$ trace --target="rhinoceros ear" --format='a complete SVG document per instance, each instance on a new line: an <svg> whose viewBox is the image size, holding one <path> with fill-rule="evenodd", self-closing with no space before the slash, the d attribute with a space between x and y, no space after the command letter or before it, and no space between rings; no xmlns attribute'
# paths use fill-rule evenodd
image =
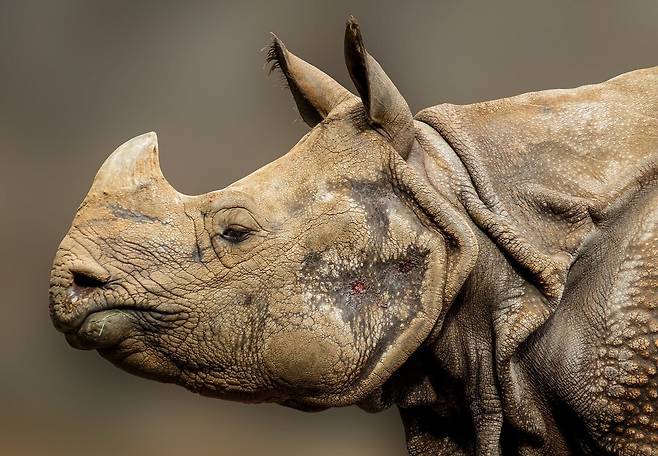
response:
<svg viewBox="0 0 658 456"><path fill-rule="evenodd" d="M289 51L273 33L273 41L268 53L267 61L271 63L270 72L277 68L281 70L292 93L300 114L305 122L312 127L323 120L331 110L344 101L355 96L332 78L314 66L297 57Z"/></svg>
<svg viewBox="0 0 658 456"><path fill-rule="evenodd" d="M375 59L366 51L357 21L354 17L350 17L347 22L345 35L344 48L346 62L350 76L355 85L364 105L369 122L372 127L391 140L396 149L404 159L408 157L413 146L415 134L412 114L406 101Z"/></svg>

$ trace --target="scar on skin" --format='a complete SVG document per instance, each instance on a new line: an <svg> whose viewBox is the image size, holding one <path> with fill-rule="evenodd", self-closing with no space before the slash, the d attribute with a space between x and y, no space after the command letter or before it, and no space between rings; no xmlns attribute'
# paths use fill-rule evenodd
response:
<svg viewBox="0 0 658 456"><path fill-rule="evenodd" d="M117 217L124 219L131 220L139 223L160 222L162 221L159 218L152 216L144 214L140 212L125 208L119 205L115 204L108 204L107 206L111 213Z"/></svg>
<svg viewBox="0 0 658 456"><path fill-rule="evenodd" d="M363 281L359 280L354 280L351 284L352 291L357 294L361 294L365 292L367 288L367 286Z"/></svg>

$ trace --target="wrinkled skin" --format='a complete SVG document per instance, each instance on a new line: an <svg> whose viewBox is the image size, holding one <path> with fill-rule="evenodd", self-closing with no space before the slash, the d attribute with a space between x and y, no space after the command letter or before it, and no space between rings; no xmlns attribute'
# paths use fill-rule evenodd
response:
<svg viewBox="0 0 658 456"><path fill-rule="evenodd" d="M302 116L312 128L286 155L224 189L199 196L181 195L166 182L159 169L155 133L139 136L118 148L100 169L55 257L51 278L50 307L53 322L75 348L94 349L122 369L160 381L173 382L205 395L244 402L274 402L308 411L355 404L371 412L398 405L404 422L410 454L605 454L658 455L658 319L656 288L658 197L654 186L658 148L658 69L633 72L600 85L565 91L549 91L464 107L443 105L422 111L414 120L403 98L375 60L366 51L355 20L349 20L346 33L345 58L360 98L293 54L275 37L270 58L284 75Z"/></svg>
<svg viewBox="0 0 658 456"><path fill-rule="evenodd" d="M53 274L53 313L75 315L100 308L141 307L149 312L114 313L107 319L101 336L99 323L107 312L88 318L79 334L69 336L73 344L101 346L101 353L122 366L149 376L174 380L202 393L249 401L298 401L320 407L352 402L364 395L359 390L377 374L376 364L389 348L391 338L404 333L419 315L421 285L431 260L443 265L446 251L440 235L424 230L421 220L395 192L386 158L392 151L372 132L359 133L351 121L337 121L314 130L283 158L223 190L198 197L182 197L160 179L130 195L95 195L85 201L59 251ZM100 269L112 279L100 289L70 285L72 273L86 273L87 268ZM249 238L237 243L221 238L222 232L229 226L249 228ZM330 165L337 157L327 148L338 140L347 146L342 158L345 168ZM359 157L349 145L357 136L365 156ZM150 148L153 135L138 138ZM415 287L398 286L408 278ZM348 175L345 169L359 169L358 174ZM360 111L353 103L344 109Z"/></svg>

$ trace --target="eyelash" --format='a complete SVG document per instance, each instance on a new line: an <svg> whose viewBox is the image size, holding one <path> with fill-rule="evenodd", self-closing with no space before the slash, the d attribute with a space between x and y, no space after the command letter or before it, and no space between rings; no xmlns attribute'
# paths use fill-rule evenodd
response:
<svg viewBox="0 0 658 456"><path fill-rule="evenodd" d="M223 239L229 242L234 243L238 243L243 241L251 235L251 231L243 227L238 227L232 226L234 227L227 227L219 236Z"/></svg>

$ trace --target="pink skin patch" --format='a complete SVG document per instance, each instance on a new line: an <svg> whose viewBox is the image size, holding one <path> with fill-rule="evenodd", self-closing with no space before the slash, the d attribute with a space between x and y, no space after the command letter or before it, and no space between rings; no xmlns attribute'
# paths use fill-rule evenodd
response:
<svg viewBox="0 0 658 456"><path fill-rule="evenodd" d="M365 292L367 288L366 284L362 281L358 280L351 282L351 287L353 292L357 294L361 294Z"/></svg>

